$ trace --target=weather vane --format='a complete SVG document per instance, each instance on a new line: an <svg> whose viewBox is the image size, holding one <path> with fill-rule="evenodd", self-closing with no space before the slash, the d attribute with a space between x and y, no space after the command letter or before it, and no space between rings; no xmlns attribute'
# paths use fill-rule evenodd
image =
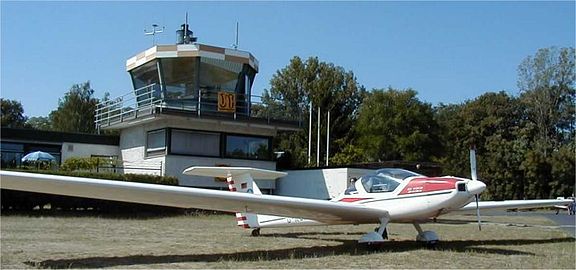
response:
<svg viewBox="0 0 576 270"><path fill-rule="evenodd" d="M153 46L156 45L155 35L158 33L162 33L164 31L164 27L161 28L161 30L157 24L153 24L153 29L152 31L148 31L145 29L144 28L144 32L146 36L151 35L153 36Z"/></svg>

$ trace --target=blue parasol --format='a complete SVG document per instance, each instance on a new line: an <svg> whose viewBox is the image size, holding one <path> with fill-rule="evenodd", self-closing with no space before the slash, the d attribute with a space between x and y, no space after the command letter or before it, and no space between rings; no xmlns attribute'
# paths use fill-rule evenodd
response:
<svg viewBox="0 0 576 270"><path fill-rule="evenodd" d="M29 161L54 161L55 159L55 157L48 153L40 151L35 151L37 152L33 152L29 153L22 158L21 160L22 162Z"/></svg>

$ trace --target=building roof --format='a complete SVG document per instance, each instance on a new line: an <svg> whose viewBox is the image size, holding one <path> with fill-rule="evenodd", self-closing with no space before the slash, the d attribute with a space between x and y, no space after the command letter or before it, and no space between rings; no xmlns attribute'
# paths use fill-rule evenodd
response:
<svg viewBox="0 0 576 270"><path fill-rule="evenodd" d="M1 129L0 136L1 140L33 141L38 142L52 142L63 143L61 142L78 143L97 144L104 145L119 145L120 136L103 135L80 133L72 133L49 131L29 129L24 129L6 128L2 127Z"/></svg>
<svg viewBox="0 0 576 270"><path fill-rule="evenodd" d="M180 44L176 45L156 45L130 58L126 62L126 70L129 71L157 58L197 57L202 57L247 64L253 68L258 72L259 64L258 60L249 52L232 49L224 48L201 44Z"/></svg>

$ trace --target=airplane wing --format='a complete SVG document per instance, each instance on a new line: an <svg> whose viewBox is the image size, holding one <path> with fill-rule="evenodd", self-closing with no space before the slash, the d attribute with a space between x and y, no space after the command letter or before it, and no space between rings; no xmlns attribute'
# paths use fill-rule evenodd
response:
<svg viewBox="0 0 576 270"><path fill-rule="evenodd" d="M496 201L480 201L478 206L480 210L495 210L518 209L539 208L546 207L550 207L560 205L566 205L571 202L571 200L561 199L547 199L543 200L518 200ZM451 212L469 212L476 211L476 202L472 202L457 210Z"/></svg>
<svg viewBox="0 0 576 270"><path fill-rule="evenodd" d="M0 188L7 189L44 193L138 203L185 208L193 208L233 212L242 212L311 219L327 223L378 223L380 217L388 215L388 211L357 205L320 200L268 195L258 195L243 193L195 188L127 182L65 176L6 171L1 170L0 175ZM261 172L265 177L272 176L265 172ZM203 170L198 169L198 173Z"/></svg>

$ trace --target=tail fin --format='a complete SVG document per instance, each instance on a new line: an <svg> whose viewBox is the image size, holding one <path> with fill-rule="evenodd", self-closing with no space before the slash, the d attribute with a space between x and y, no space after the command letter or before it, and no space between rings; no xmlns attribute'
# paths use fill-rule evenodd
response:
<svg viewBox="0 0 576 270"><path fill-rule="evenodd" d="M207 176L226 178L230 192L238 192L251 193L256 195L260 195L262 194L256 183L254 182L253 178L262 179L275 179L286 175L286 173L274 171L253 168L233 167L191 167L183 171L183 173L188 175ZM244 213L236 213L236 218L238 226L245 228L259 228L258 216L257 214L242 212Z"/></svg>
<svg viewBox="0 0 576 270"><path fill-rule="evenodd" d="M253 180L250 174L242 174L235 177L227 177L227 181L230 192L234 192L251 193L256 195L260 195L262 194L256 183ZM243 213L237 212L236 217L237 225L243 228L259 228L258 215L250 213L242 212Z"/></svg>

